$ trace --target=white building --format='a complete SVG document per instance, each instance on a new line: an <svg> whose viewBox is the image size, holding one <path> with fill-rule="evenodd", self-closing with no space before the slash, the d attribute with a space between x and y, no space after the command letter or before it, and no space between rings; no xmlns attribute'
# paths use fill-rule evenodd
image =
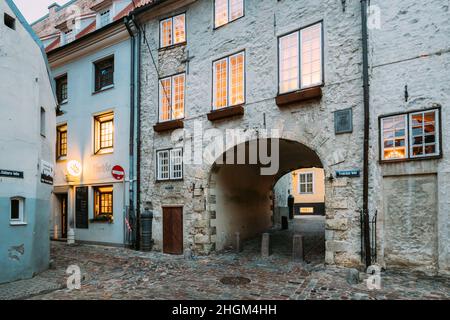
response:
<svg viewBox="0 0 450 320"><path fill-rule="evenodd" d="M49 78L45 54L41 48L41 43L11 0L0 1L0 159L0 283L28 278L48 268L50 255L49 249L48 228L49 214L51 210L51 198L54 161L55 131L54 133L56 103Z"/></svg>
<svg viewBox="0 0 450 320"><path fill-rule="evenodd" d="M51 237L55 239L67 239L72 242L73 231L76 242L84 242L115 245L122 245L131 243L133 220L128 215L130 203L130 196L133 192L133 172L130 166L135 150L130 144L133 134L131 113L134 107L135 95L130 93L130 87L133 80L132 71L132 48L135 44L124 22L124 18L134 7L132 1L72 1L67 7L50 7L48 16L32 25L43 40L55 35L53 41L47 41L47 52L60 108L55 129L57 140L54 197L55 210L52 215L51 230ZM49 29L49 21L54 23ZM120 173L122 168L124 175Z"/></svg>

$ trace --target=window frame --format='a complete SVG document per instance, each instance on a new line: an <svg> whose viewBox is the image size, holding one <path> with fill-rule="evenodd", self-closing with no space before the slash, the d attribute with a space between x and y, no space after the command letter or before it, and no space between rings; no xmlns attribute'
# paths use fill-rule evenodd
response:
<svg viewBox="0 0 450 320"><path fill-rule="evenodd" d="M109 154L114 152L115 137L114 123L115 115L114 111L110 111L95 115L94 116L94 136L93 134L94 142L94 154L97 155L105 154ZM112 122L112 145L108 147L101 147L101 123ZM101 118L108 118L105 120Z"/></svg>
<svg viewBox="0 0 450 320"><path fill-rule="evenodd" d="M68 130L67 123L63 123L65 124L61 124L57 125L57 132L56 139L57 143L56 148L57 161L65 160L67 158L68 148ZM61 143L62 139L61 138L61 134L64 133L64 131L66 135L65 140L65 154L61 153ZM65 128L65 131L60 129Z"/></svg>
<svg viewBox="0 0 450 320"><path fill-rule="evenodd" d="M47 117L45 108L41 106L40 109L40 135L44 138L46 137L47 125Z"/></svg>
<svg viewBox="0 0 450 320"><path fill-rule="evenodd" d="M187 44L187 23L186 12L182 12L182 13L167 17L159 21L159 49L165 49L170 48L181 45ZM174 43L175 36L174 19L175 18L180 16L184 16L184 33L185 37L184 41L180 42ZM168 45L164 46L163 45L162 40L163 42L162 29L162 23L166 21L171 19L171 32L172 38L171 36L172 43Z"/></svg>
<svg viewBox="0 0 450 320"><path fill-rule="evenodd" d="M156 166L156 182L177 181L182 181L184 178L184 151L182 147L178 147L176 148L172 148L160 149L155 152L156 162L155 160ZM181 166L181 177L179 178L175 178L174 179L172 170L173 166L172 159L172 153L175 151L181 151L181 157L182 161ZM160 176L161 170L159 160L159 154L164 152L168 154L168 178L161 178L161 174Z"/></svg>
<svg viewBox="0 0 450 320"><path fill-rule="evenodd" d="M301 195L313 195L315 192L315 175L313 171L309 171L311 172L302 172L298 174L298 194ZM313 192L307 192L307 187L308 183L307 179L306 179L304 184L306 189L305 188L305 192L302 192L301 189L302 182L301 181L301 176L306 176L311 175L312 179L311 183L312 191Z"/></svg>
<svg viewBox="0 0 450 320"><path fill-rule="evenodd" d="M227 25L244 17L245 17L246 13L245 6L245 1L247 0L242 0L243 4L242 6L243 11L242 16L239 16L239 17L232 20L230 18L230 0L227 0L227 4L228 14L227 22L219 26L216 25L216 1L218 0L213 0L213 30L216 30L221 28Z"/></svg>
<svg viewBox="0 0 450 320"><path fill-rule="evenodd" d="M93 61L94 76L94 94L97 93L107 90L114 87L115 81L115 55L113 54L103 58ZM104 86L100 87L97 86L97 76L100 72L100 68L98 68L98 64L99 64L108 60L112 60L112 83Z"/></svg>
<svg viewBox="0 0 450 320"><path fill-rule="evenodd" d="M68 103L68 74L66 73L64 74L62 74L54 78L55 84L56 93L59 106L60 105L62 105ZM61 92L60 92L62 84L58 83L61 81L65 81L66 89L66 97L63 101L62 99Z"/></svg>
<svg viewBox="0 0 450 320"><path fill-rule="evenodd" d="M112 221L114 217L114 185L102 185L98 186L94 186L93 189L94 202L93 200L94 207L93 209L94 216L94 220L99 219L99 217L106 217L110 218L107 220ZM102 203L101 196L102 194L106 194L111 195L111 212L106 212L106 213L101 211L102 206L101 203ZM101 188L111 188L111 191L100 191ZM97 205L98 207L98 212L97 209Z"/></svg>
<svg viewBox="0 0 450 320"><path fill-rule="evenodd" d="M277 37L278 67L278 96L285 95L304 90L317 87L323 87L325 84L325 44L324 21L323 19L307 25L292 31L282 34ZM321 73L321 83L307 86L302 86L302 46L301 39L302 41L301 33L302 31L315 26L320 24L321 28L321 33L320 31L321 39ZM281 93L281 39L290 35L298 33L298 73L298 80L299 88Z"/></svg>
<svg viewBox="0 0 450 320"><path fill-rule="evenodd" d="M218 111L240 106L245 105L247 100L246 98L247 92L247 88L246 84L247 78L247 68L246 53L245 49L215 60L212 63L212 97L211 106L212 104L211 111ZM230 73L230 58L236 56L241 55L239 54L243 54L244 59L243 66L243 102L241 103L231 105L230 102L231 101L230 96L230 88L231 90L230 81L231 78ZM227 62L227 68L226 66L227 75L226 79L227 83L227 102L225 107L216 108L215 103L215 92L216 88L215 83L216 79L215 74L215 67L216 63L224 60L228 61Z"/></svg>
<svg viewBox="0 0 450 320"><path fill-rule="evenodd" d="M382 115L378 116L378 122L379 162L382 163L394 163L399 162L420 161L425 160L440 159L443 157L442 138L442 116L441 107L440 106L420 110L416 110L405 112L400 112ZM411 142L410 125L410 116L414 114L432 112L430 111L435 111L437 118L435 121L436 129L436 150L438 150L438 154L411 157L411 153L410 146ZM406 149L407 155L405 158L397 159L384 159L384 138L382 129L383 119L400 115L404 115L406 118Z"/></svg>
<svg viewBox="0 0 450 320"><path fill-rule="evenodd" d="M20 196L10 197L10 208L9 217L10 225L26 225L25 214L25 198ZM12 216L12 202L14 201L18 201L19 203L19 218L17 219L13 219Z"/></svg>
<svg viewBox="0 0 450 320"><path fill-rule="evenodd" d="M3 19L4 25L10 29L12 30L16 30L16 18L10 15L5 12L4 11Z"/></svg>
<svg viewBox="0 0 450 320"><path fill-rule="evenodd" d="M113 15L112 12L112 8L106 8L99 12L99 21L100 27L97 29L100 29L106 26L111 23L113 19L112 20ZM102 18L108 11L109 17L109 21L105 24L102 23Z"/></svg>
<svg viewBox="0 0 450 320"><path fill-rule="evenodd" d="M187 81L186 72L180 72L182 73L178 73L158 79L158 122L156 123L164 123L177 120L181 120L185 119L186 113L186 93ZM175 92L174 87L174 78L179 76L183 76L184 78L184 83L183 106L183 117L175 119L173 116L173 105ZM170 99L170 119L168 120L161 120L161 106L162 108L161 99L162 99L161 92L161 82L168 79L170 79L171 84L170 85L171 90Z"/></svg>

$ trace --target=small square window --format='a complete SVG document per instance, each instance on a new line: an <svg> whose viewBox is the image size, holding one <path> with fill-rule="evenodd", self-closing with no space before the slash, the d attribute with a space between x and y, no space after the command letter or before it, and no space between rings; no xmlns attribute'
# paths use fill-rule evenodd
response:
<svg viewBox="0 0 450 320"><path fill-rule="evenodd" d="M103 186L99 187L94 187L94 213L95 219L102 219L106 221L113 221L113 186Z"/></svg>
<svg viewBox="0 0 450 320"><path fill-rule="evenodd" d="M9 28L13 30L15 30L15 19L9 15L5 13L4 14L4 24Z"/></svg>
<svg viewBox="0 0 450 320"><path fill-rule="evenodd" d="M15 197L10 199L10 223L13 224L22 224L25 222L24 217L24 198L19 197Z"/></svg>
<svg viewBox="0 0 450 320"><path fill-rule="evenodd" d="M183 151L180 147L175 149L157 151L157 181L172 180L179 180L183 179Z"/></svg>
<svg viewBox="0 0 450 320"><path fill-rule="evenodd" d="M61 104L67 103L68 99L68 86L67 75L63 75L55 79L56 85L56 90L58 103Z"/></svg>
<svg viewBox="0 0 450 320"><path fill-rule="evenodd" d="M67 125L61 125L57 127L57 160L61 160L65 158L67 155Z"/></svg>
<svg viewBox="0 0 450 320"><path fill-rule="evenodd" d="M108 88L113 86L114 82L114 57L110 57L94 63L95 69L95 91L97 92Z"/></svg>

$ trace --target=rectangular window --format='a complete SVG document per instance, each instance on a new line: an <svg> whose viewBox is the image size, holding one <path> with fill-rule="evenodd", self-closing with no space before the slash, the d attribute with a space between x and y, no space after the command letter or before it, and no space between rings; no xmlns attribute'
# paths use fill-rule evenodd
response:
<svg viewBox="0 0 450 320"><path fill-rule="evenodd" d="M279 38L279 88L280 94L320 85L323 83L322 58L323 54L322 41L322 23L319 23L301 30Z"/></svg>
<svg viewBox="0 0 450 320"><path fill-rule="evenodd" d="M14 197L16 198L11 198L10 203L10 223L13 224L24 223L24 199L20 197Z"/></svg>
<svg viewBox="0 0 450 320"><path fill-rule="evenodd" d="M314 174L312 173L300 173L299 176L299 194L310 194L314 193Z"/></svg>
<svg viewBox="0 0 450 320"><path fill-rule="evenodd" d="M67 44L75 40L75 35L73 31L74 30L69 30L65 32L64 33L64 39L63 44Z"/></svg>
<svg viewBox="0 0 450 320"><path fill-rule="evenodd" d="M440 156L440 137L439 118L440 114L438 109L424 111L414 112L381 118L380 122L381 142L381 148L382 160L396 160L422 158L427 157Z"/></svg>
<svg viewBox="0 0 450 320"><path fill-rule="evenodd" d="M98 154L109 153L113 152L114 142L114 113L106 113L108 114L103 114L95 117L95 138L94 136L95 144L95 153Z"/></svg>
<svg viewBox="0 0 450 320"><path fill-rule="evenodd" d="M56 89L58 102L59 104L63 104L67 102L68 100L68 86L67 75L63 75L55 79L56 85Z"/></svg>
<svg viewBox="0 0 450 320"><path fill-rule="evenodd" d="M157 180L179 180L183 178L183 151L180 147L175 149L157 151Z"/></svg>
<svg viewBox="0 0 450 320"><path fill-rule="evenodd" d="M185 14L182 14L160 21L160 48L166 47L177 44L186 42L186 27Z"/></svg>
<svg viewBox="0 0 450 320"><path fill-rule="evenodd" d="M244 0L215 0L215 7L214 5L215 11L215 28L217 28L235 20L243 16L244 14Z"/></svg>
<svg viewBox="0 0 450 320"><path fill-rule="evenodd" d="M67 125L65 124L66 125L61 125L57 127L57 160L61 160L65 158L67 155Z"/></svg>
<svg viewBox="0 0 450 320"><path fill-rule="evenodd" d="M9 15L5 13L4 14L4 24L9 28L13 30L15 30L15 19Z"/></svg>
<svg viewBox="0 0 450 320"><path fill-rule="evenodd" d="M114 57L110 57L94 63L95 71L95 92L100 91L112 87L114 83Z"/></svg>
<svg viewBox="0 0 450 320"><path fill-rule="evenodd" d="M227 107L240 105L245 103L245 52L239 53L214 62L213 67L213 108L215 110Z"/></svg>
<svg viewBox="0 0 450 320"><path fill-rule="evenodd" d="M100 28L105 26L108 25L111 21L111 13L109 9L108 10L104 10L104 11L100 13Z"/></svg>
<svg viewBox="0 0 450 320"><path fill-rule="evenodd" d="M180 74L174 76L168 77L160 80L159 87L159 122L163 122L168 121L179 119L183 119L185 114L185 74Z"/></svg>
<svg viewBox="0 0 450 320"><path fill-rule="evenodd" d="M103 219L106 221L111 221L113 217L113 186L103 186L99 187L94 187L94 215L96 219Z"/></svg>
<svg viewBox="0 0 450 320"><path fill-rule="evenodd" d="M40 109L40 132L41 136L45 137L46 133L46 112L44 108L42 106Z"/></svg>

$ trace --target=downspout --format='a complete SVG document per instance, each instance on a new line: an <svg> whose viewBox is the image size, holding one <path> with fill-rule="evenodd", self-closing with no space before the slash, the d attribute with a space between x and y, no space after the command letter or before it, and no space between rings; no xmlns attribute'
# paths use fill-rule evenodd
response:
<svg viewBox="0 0 450 320"><path fill-rule="evenodd" d="M363 64L363 80L364 102L364 135L363 178L363 224L365 260L366 267L371 266L371 253L370 236L369 213L369 159L370 117L370 103L369 96L370 92L369 85L369 73L368 50L368 27L367 23L368 17L368 7L367 0L361 0L362 33Z"/></svg>
<svg viewBox="0 0 450 320"><path fill-rule="evenodd" d="M140 215L141 189L140 184L141 186L141 67L141 50L142 38L141 32L138 32L137 47L137 102L137 165L137 175L136 179L137 187L137 196L136 194L137 202L137 236L136 241L138 251L140 248L141 233L140 230Z"/></svg>

